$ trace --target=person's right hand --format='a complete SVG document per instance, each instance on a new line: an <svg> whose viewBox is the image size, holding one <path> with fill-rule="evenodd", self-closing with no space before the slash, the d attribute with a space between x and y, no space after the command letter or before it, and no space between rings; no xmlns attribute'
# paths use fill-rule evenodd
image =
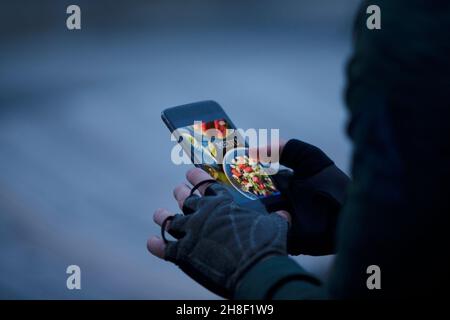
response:
<svg viewBox="0 0 450 320"><path fill-rule="evenodd" d="M280 163L293 170L282 170L274 177L277 183L278 188L287 199L288 203L286 210L290 213L291 225L288 235L288 253L296 255L300 254L317 255L322 255L335 253L335 235L338 216L345 199L346 190L350 182L349 177L335 166L334 162L320 149L310 144L293 139L285 143L280 143Z"/></svg>

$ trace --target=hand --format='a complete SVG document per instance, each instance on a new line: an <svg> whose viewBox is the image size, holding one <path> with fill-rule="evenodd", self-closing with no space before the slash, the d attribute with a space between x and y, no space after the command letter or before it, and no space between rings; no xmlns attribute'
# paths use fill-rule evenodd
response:
<svg viewBox="0 0 450 320"><path fill-rule="evenodd" d="M323 151L314 146L298 140L291 140L280 144L280 163L285 166L291 168L293 172L287 170L281 171L274 177L278 187L282 193L288 200L287 210L291 216L291 227L288 234L288 253L293 254L321 255L335 253L335 233L339 212L345 199L346 189L351 181L333 162Z"/></svg>
<svg viewBox="0 0 450 320"><path fill-rule="evenodd" d="M147 245L149 251L154 255L177 264L181 269L195 280L215 293L228 298L232 297L238 283L247 270L260 260L273 255L286 255L288 222L277 214L270 214L261 206L261 210L254 210L236 205L226 186L218 183L213 183L200 186L199 191L202 196L194 195L190 196L191 189L186 184L182 184L175 188L174 195L180 208L187 215L174 215L165 209L157 209L154 214L154 221L160 226L170 216L174 216L166 226L166 231L178 240L165 242L160 238L154 236L149 239ZM187 172L187 179L192 185L196 185L200 182L211 178L207 173L200 169L196 168Z"/></svg>

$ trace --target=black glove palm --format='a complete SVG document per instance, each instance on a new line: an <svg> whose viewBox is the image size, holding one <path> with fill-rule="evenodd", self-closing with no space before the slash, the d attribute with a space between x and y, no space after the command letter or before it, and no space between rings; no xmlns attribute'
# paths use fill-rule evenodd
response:
<svg viewBox="0 0 450 320"><path fill-rule="evenodd" d="M196 281L212 291L227 298L231 298L239 280L246 271L258 261L270 255L285 255L288 224L284 219L277 215L271 215L261 207L259 211L236 205L226 187L215 182L205 190L205 197L191 196L185 200L184 206L194 212L189 215L176 215L170 224L168 232L180 240L168 242L165 253L165 259L173 262Z"/></svg>

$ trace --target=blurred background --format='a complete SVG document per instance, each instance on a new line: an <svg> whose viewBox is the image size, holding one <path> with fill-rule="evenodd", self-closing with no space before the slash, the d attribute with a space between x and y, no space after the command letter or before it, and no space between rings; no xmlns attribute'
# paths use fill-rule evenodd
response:
<svg viewBox="0 0 450 320"><path fill-rule="evenodd" d="M217 297L191 280L175 267L148 254L145 242L150 235L159 233L159 229L152 221L152 213L156 207L165 207L176 212L177 208L172 196L172 188L183 180L188 166L175 166L170 159L171 142L169 132L160 119L160 112L164 108L205 99L213 99L223 106L239 128L279 128L282 138L296 137L321 147L345 172L349 169L351 150L345 134L346 115L342 95L345 84L344 69L351 50L351 26L359 0L250 0L240 1L192 0L40 1L2 0L0 12L0 298L7 299L120 299L213 299ZM325 279L333 258L300 256L295 258L307 269ZM81 31L69 31L66 27L66 7L74 3L81 7ZM66 267L72 264L80 265L82 291L66 289Z"/></svg>

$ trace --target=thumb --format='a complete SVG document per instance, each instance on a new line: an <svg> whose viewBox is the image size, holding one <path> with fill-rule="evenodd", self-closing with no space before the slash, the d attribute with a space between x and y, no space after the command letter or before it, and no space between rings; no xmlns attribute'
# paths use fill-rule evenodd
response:
<svg viewBox="0 0 450 320"><path fill-rule="evenodd" d="M299 140L291 139L286 144L283 149L280 160L280 164L292 169L296 177L303 179L308 178L323 170L325 168L335 163L322 151L322 150L315 146Z"/></svg>
<svg viewBox="0 0 450 320"><path fill-rule="evenodd" d="M291 217L290 213L284 210L277 210L279 211L275 211L274 213L280 216L288 221L289 225L291 225Z"/></svg>

